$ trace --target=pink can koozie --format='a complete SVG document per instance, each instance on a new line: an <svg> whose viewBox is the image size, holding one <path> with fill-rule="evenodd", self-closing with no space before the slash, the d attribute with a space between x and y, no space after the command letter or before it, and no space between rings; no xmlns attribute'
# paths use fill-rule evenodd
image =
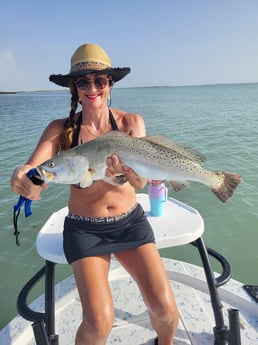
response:
<svg viewBox="0 0 258 345"><path fill-rule="evenodd" d="M151 180L148 184L148 192L150 203L150 209L151 215L156 217L158 216L162 216L164 212L164 202L167 200L168 196L168 190L163 182L157 183L158 182L152 183Z"/></svg>

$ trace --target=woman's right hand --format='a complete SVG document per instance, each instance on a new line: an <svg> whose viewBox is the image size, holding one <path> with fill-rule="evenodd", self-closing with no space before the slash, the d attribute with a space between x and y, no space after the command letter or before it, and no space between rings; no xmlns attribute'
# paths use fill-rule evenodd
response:
<svg viewBox="0 0 258 345"><path fill-rule="evenodd" d="M11 183L12 191L28 199L33 200L40 200L41 198L40 194L42 189L47 189L47 185L45 183L39 186L34 184L33 183L27 175L28 171L33 168L32 166L28 165L24 165L22 166L18 166L14 171L11 177Z"/></svg>

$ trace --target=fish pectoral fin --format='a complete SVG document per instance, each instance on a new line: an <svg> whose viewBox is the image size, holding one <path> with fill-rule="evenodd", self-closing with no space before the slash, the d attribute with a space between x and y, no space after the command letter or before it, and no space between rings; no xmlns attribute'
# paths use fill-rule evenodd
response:
<svg viewBox="0 0 258 345"><path fill-rule="evenodd" d="M93 183L93 179L92 177L93 173L92 169L90 169L85 172L85 173L82 177L79 183L79 184L81 188L85 188L91 186Z"/></svg>
<svg viewBox="0 0 258 345"><path fill-rule="evenodd" d="M103 180L108 183L115 186L120 186L127 182L127 180L125 176L123 175L119 175L117 176L109 177L105 176Z"/></svg>
<svg viewBox="0 0 258 345"><path fill-rule="evenodd" d="M168 181L169 185L172 187L175 192L177 192L183 189L188 187L189 186L189 182L185 181Z"/></svg>

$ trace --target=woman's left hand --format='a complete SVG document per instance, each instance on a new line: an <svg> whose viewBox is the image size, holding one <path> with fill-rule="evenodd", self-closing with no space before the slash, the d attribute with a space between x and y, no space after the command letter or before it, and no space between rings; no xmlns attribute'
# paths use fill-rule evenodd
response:
<svg viewBox="0 0 258 345"><path fill-rule="evenodd" d="M125 175L125 176L127 180L134 188L139 189L143 189L147 181L147 179L145 179L136 174L134 170L127 166L123 165L118 156L114 154L113 156L107 158L106 163L107 164L106 175L108 177L110 177L118 175Z"/></svg>

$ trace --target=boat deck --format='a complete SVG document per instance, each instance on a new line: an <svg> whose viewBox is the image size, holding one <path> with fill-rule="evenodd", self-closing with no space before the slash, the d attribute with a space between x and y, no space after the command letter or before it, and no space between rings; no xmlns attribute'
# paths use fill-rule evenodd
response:
<svg viewBox="0 0 258 345"><path fill-rule="evenodd" d="M164 204L164 215L160 217L151 217L149 209L148 194L137 194L137 199L142 205L155 233L158 248L163 248L191 243L196 243L203 262L203 268L170 259L163 259L166 270L175 294L176 301L180 312L180 323L176 334L175 345L214 345L214 326L219 324L214 319L215 315L220 316L220 301L222 301L225 324L228 326L228 309L236 309L240 310L241 335L242 345L258 345L258 305L251 298L243 288L241 284L233 280L224 279L223 283L228 282L220 287L214 280L214 276L207 257L202 237L204 230L203 220L198 211L174 199L169 198ZM150 324L147 311L138 288L133 280L114 258L110 268L109 280L114 302L115 314L114 327L108 339L107 345L125 344L151 345L156 335ZM59 335L59 345L72 345L78 327L81 321L81 307L73 275L55 286L55 316L47 302L45 307L45 297L41 296L31 304L31 309L44 313L49 316L54 315L56 324L55 332ZM62 237L64 217L67 213L67 207L52 214L39 233L37 239L37 251L46 261L46 267L52 268L54 263L65 264L66 260L63 252ZM18 316L0 332L0 345L35 345L31 323ZM49 292L52 288L51 274L46 274L46 301L51 302L53 297ZM216 334L224 330L224 321L223 326L218 327ZM219 313L214 311L214 302L216 302L215 310L219 309ZM24 315L20 304L18 310ZM236 333L236 328L229 327ZM56 337L50 330L51 337ZM219 288L219 296L216 295Z"/></svg>
<svg viewBox="0 0 258 345"><path fill-rule="evenodd" d="M176 300L180 313L180 321L174 344L179 345L207 345L214 344L214 338L213 334L214 320L205 276L201 267L169 259L163 259L166 269L174 291ZM106 345L127 344L148 345L154 344L153 340L156 335L150 324L147 311L135 282L114 259L111 266L109 279L114 301L115 311L115 317L113 329ZM73 345L76 331L81 319L81 306L73 276L70 277L56 285L55 289L56 297L56 331L59 336L59 345ZM235 308L240 310L241 335L242 345L258 345L258 306L244 290L239 282L231 280L219 290L224 308L225 320L227 320L227 308ZM18 316L0 332L0 345L35 345L31 323ZM31 308L40 311L44 311L44 296L41 296L31 304Z"/></svg>

